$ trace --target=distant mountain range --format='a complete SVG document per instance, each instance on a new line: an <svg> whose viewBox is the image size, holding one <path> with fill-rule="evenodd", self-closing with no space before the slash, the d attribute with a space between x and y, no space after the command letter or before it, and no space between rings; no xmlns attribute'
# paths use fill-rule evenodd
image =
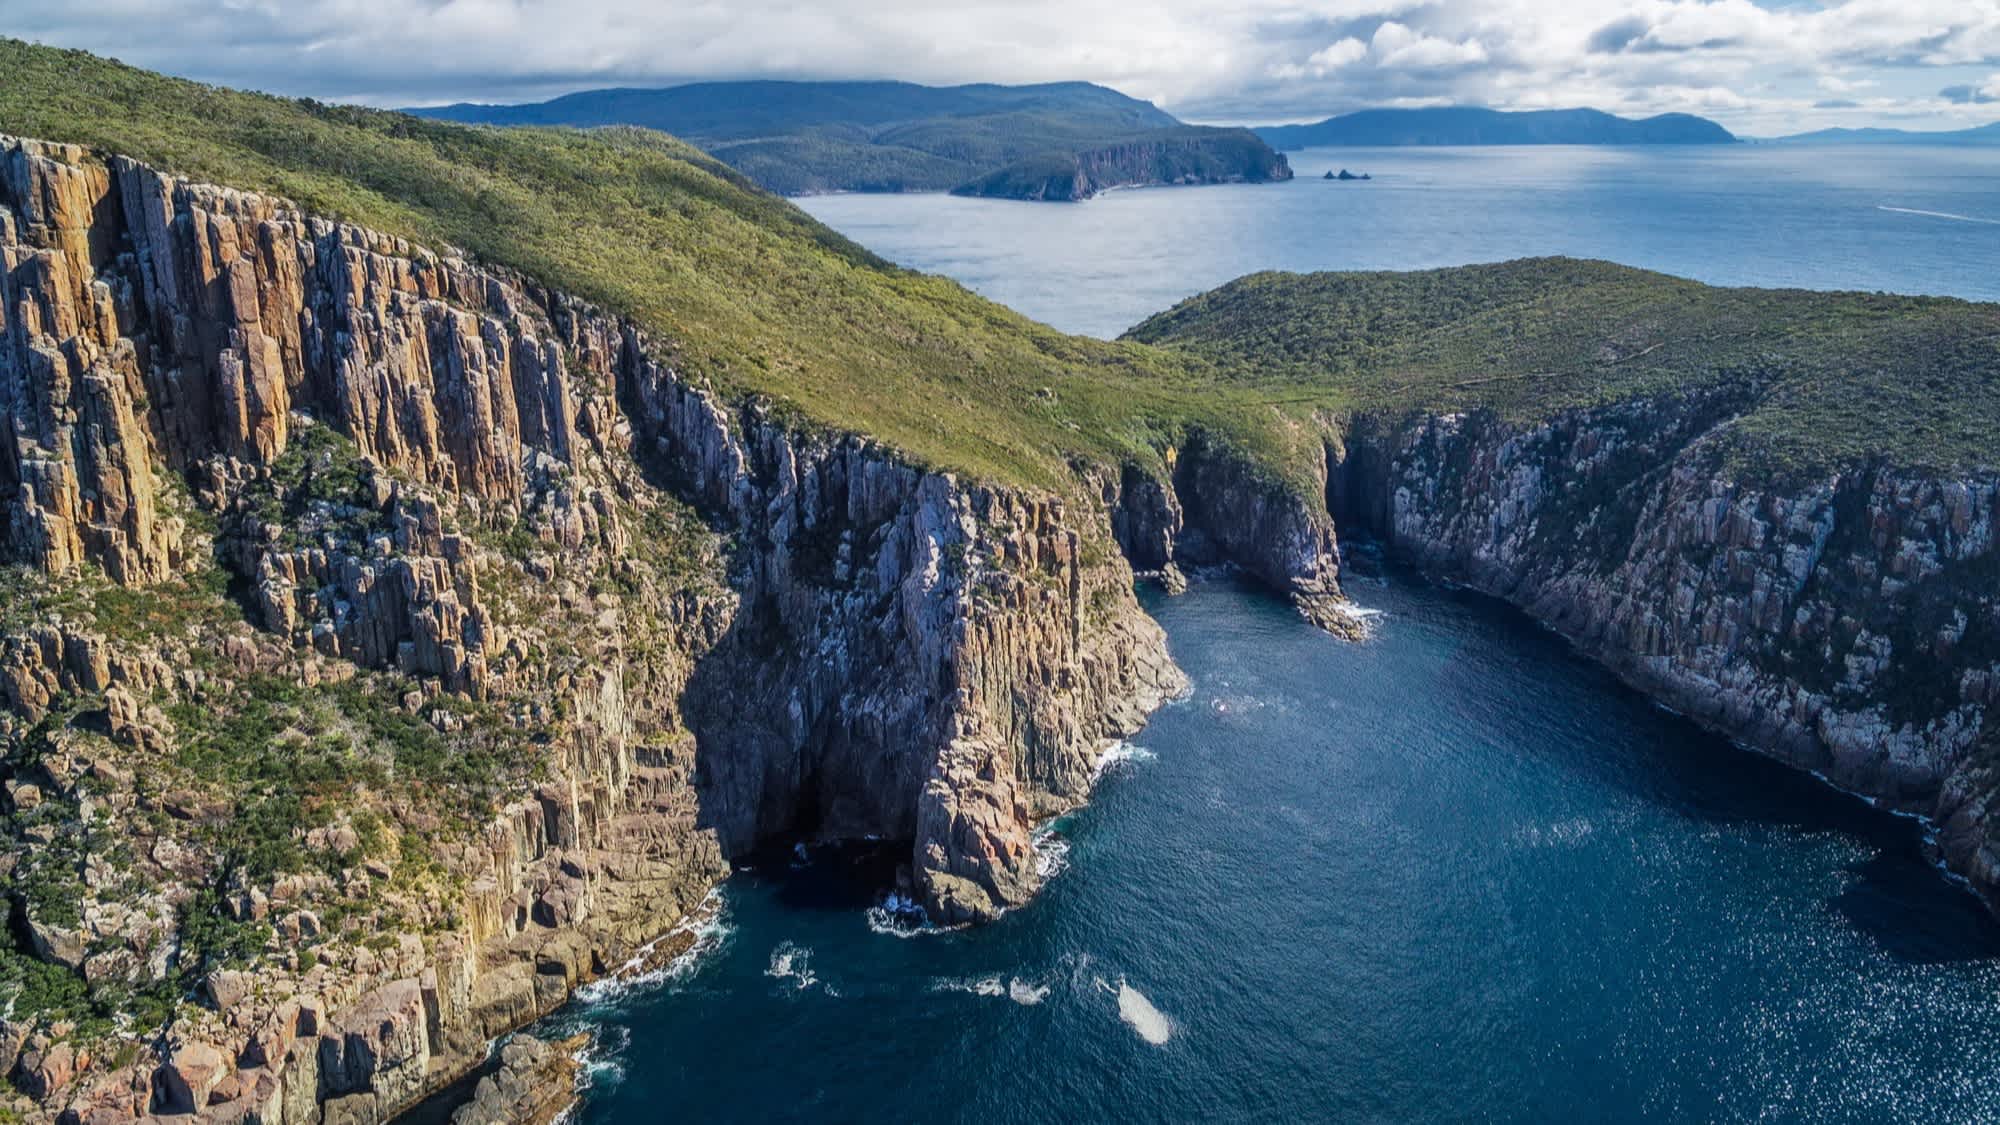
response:
<svg viewBox="0 0 2000 1125"><path fill-rule="evenodd" d="M1310 147L1345 146L1600 144L1732 144L1737 138L1719 124L1693 115L1674 113L1634 120L1591 109L1507 111L1467 107L1442 108L1365 110L1338 116L1313 124L1262 127L1252 130L1277 149L1287 151Z"/></svg>
<svg viewBox="0 0 2000 1125"><path fill-rule="evenodd" d="M1951 131L1915 131L1887 128L1834 128L1776 138L1767 143L1819 145L1846 144L1980 146L2000 146L2000 121L1989 125Z"/></svg>
<svg viewBox="0 0 2000 1125"><path fill-rule="evenodd" d="M1080 199L1112 185L1289 179L1287 162L1246 130L1189 126L1147 102L1090 83L932 87L900 82L813 82L747 81L694 84L660 89L611 89L582 92L527 105L461 104L410 109L413 114L461 122L503 125L640 126L674 134L699 146L768 189L786 194L844 191L947 190L1040 199Z"/></svg>

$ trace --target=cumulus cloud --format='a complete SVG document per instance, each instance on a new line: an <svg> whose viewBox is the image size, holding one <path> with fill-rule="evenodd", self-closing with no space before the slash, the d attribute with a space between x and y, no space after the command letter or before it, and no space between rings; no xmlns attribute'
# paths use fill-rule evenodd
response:
<svg viewBox="0 0 2000 1125"><path fill-rule="evenodd" d="M1376 28L1369 50L1378 60L1378 65L1391 69L1443 70L1485 62L1488 56L1484 46L1475 39L1455 41L1418 32L1399 22L1387 21Z"/></svg>
<svg viewBox="0 0 2000 1125"><path fill-rule="evenodd" d="M1308 119L1371 105L1478 104L1512 108L1591 104L1616 112L1707 111L1745 132L1929 118L1936 127L1987 120L2000 62L2000 0L1564 0L1024 0L420 0L7 0L6 33L95 51L208 81L377 105L536 99L575 89L742 77L899 78L920 82L1094 80L1160 103L1189 119L1261 122Z"/></svg>
<svg viewBox="0 0 2000 1125"><path fill-rule="evenodd" d="M1337 41L1315 52L1309 57L1308 62L1315 73L1323 75L1328 71L1359 61L1368 55L1369 46L1358 38L1348 37Z"/></svg>

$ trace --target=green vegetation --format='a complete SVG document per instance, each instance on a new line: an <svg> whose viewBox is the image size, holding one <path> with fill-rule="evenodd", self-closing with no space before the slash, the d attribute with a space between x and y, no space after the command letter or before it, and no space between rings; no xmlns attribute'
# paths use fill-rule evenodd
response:
<svg viewBox="0 0 2000 1125"><path fill-rule="evenodd" d="M893 268L681 142L643 130L488 129L222 90L151 74L87 55L0 41L0 130L120 151L205 180L281 193L310 208L434 245L455 245L637 318L726 395L762 394L797 423L869 433L925 463L1003 482L1072 488L1074 462L1158 464L1162 448L1197 428L1297 481L1320 453L1320 412L1490 407L1512 417L1693 385L1735 381L1753 392L1756 404L1729 431L1744 460L1792 470L1880 455L1944 467L1989 459L2000 424L1995 308L1939 299L1720 289L1602 263L1543 260L1412 274L1257 275L1181 305L1113 343L1062 335L940 279Z"/></svg>
<svg viewBox="0 0 2000 1125"><path fill-rule="evenodd" d="M418 686L391 674L363 672L337 684L312 689L275 676L253 675L203 699L177 701L166 711L176 730L174 760L185 776L220 794L232 811L229 817L203 820L225 868L260 880L315 865L332 873L366 858L364 820L355 820L356 848L313 855L304 851L301 833L333 824L339 811L361 807L356 797L419 806L443 835L469 831L491 816L498 794L516 789L531 774L535 740L530 733L514 730L486 705L448 694L429 700L426 709L451 712L461 733L451 738L402 704L402 696Z"/></svg>
<svg viewBox="0 0 2000 1125"><path fill-rule="evenodd" d="M126 587L117 585L97 567L88 567L57 579L24 564L0 566L0 635L15 635L58 619L101 632L113 640L139 643L185 635L192 629L230 619L231 609L223 598L229 577L220 567L208 565L152 586Z"/></svg>
<svg viewBox="0 0 2000 1125"><path fill-rule="evenodd" d="M1534 420L1563 409L1699 387L1730 387L1748 404L1720 435L1737 465L1775 472L1808 472L1876 457L1945 470L1993 464L2000 445L2000 306L1894 295L1720 288L1601 262L1538 258L1496 265L1407 273L1258 274L1190 300L1135 327L1129 338L1188 351L1219 366L1237 365L1243 379L1264 390L1290 385L1311 401L1346 413L1491 410L1509 420Z"/></svg>
<svg viewBox="0 0 2000 1125"><path fill-rule="evenodd" d="M1156 459L1158 446L1195 420L1254 445L1268 429L1269 413L1249 394L1213 380L1158 350L1066 336L979 298L948 280L895 269L678 140L639 130L488 129L230 91L160 76L81 53L0 40L0 132L87 144L212 182L282 194L313 212L341 217L433 246L454 245L632 316L678 347L680 362L730 395L762 392L798 419L882 438L923 462L991 479L1067 487L1069 460Z"/></svg>
<svg viewBox="0 0 2000 1125"><path fill-rule="evenodd" d="M294 430L283 453L271 464L269 475L255 482L245 493L251 513L267 528L278 531L276 545L285 550L322 545L326 539L344 543L366 542L373 533L389 530L387 520L373 502L370 485L376 471L350 440L328 426L313 423Z"/></svg>

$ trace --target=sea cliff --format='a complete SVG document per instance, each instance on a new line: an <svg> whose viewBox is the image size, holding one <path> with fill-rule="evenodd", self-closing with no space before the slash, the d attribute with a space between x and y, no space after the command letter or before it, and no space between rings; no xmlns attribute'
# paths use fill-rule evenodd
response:
<svg viewBox="0 0 2000 1125"><path fill-rule="evenodd" d="M1897 809L1921 814L1938 828L1945 859L1992 903L2000 892L2000 851L1994 847L1995 731L1987 716L2000 697L2000 562L1994 541L2000 480L1993 472L1944 473L1882 460L1778 480L1730 463L1721 439L1749 399L1727 389L1635 399L1600 408L1564 411L1539 424L1510 424L1490 412L1361 416L1333 456L1331 502L1342 526L1369 533L1432 573L1512 601L1660 702L1759 750Z"/></svg>
<svg viewBox="0 0 2000 1125"><path fill-rule="evenodd" d="M1278 182L1293 178L1288 159L1245 130L1189 129L1141 136L1111 144L1026 159L953 189L953 194L1034 201L1077 202L1120 187Z"/></svg>
<svg viewBox="0 0 2000 1125"><path fill-rule="evenodd" d="M911 841L911 880L939 922L986 920L1034 891L1032 824L1085 798L1097 753L1185 683L1137 602L1107 506L930 471L865 438L781 423L754 399L733 406L678 372L671 349L633 325L504 270L300 212L281 199L191 183L123 158L0 139L0 401L6 405L7 552L27 565L0 656L13 760L6 783L16 918L65 1001L0 1023L8 1070L39 1114L98 1123L159 1114L290 1122L386 1120L476 1063L491 1038L557 1006L579 982L620 966L694 909L734 856L773 839L877 837ZM130 995L162 995L166 1022L134 1021Z"/></svg>

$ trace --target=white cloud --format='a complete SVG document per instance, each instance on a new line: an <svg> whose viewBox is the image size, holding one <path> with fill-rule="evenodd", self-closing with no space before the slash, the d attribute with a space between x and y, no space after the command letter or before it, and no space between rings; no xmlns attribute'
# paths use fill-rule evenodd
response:
<svg viewBox="0 0 2000 1125"><path fill-rule="evenodd" d="M1313 53L1307 60L1313 71L1322 76L1327 72L1360 60L1368 55L1369 45L1358 38L1348 37L1339 40Z"/></svg>
<svg viewBox="0 0 2000 1125"><path fill-rule="evenodd" d="M899 78L922 82L1098 80L1198 120L1310 119L1367 105L1464 103L1506 107L1592 104L1617 112L1702 111L1747 132L1928 118L1935 127L1992 119L1991 86L2000 63L2000 0L1764 0L1168 0L543 0L6 0L6 33L89 49L204 80L372 104L534 99L581 88L740 77Z"/></svg>
<svg viewBox="0 0 2000 1125"><path fill-rule="evenodd" d="M1381 67L1426 70L1445 69L1485 62L1488 56L1484 46L1472 38L1457 42L1420 33L1399 22L1387 21L1377 28L1370 44L1370 50Z"/></svg>

